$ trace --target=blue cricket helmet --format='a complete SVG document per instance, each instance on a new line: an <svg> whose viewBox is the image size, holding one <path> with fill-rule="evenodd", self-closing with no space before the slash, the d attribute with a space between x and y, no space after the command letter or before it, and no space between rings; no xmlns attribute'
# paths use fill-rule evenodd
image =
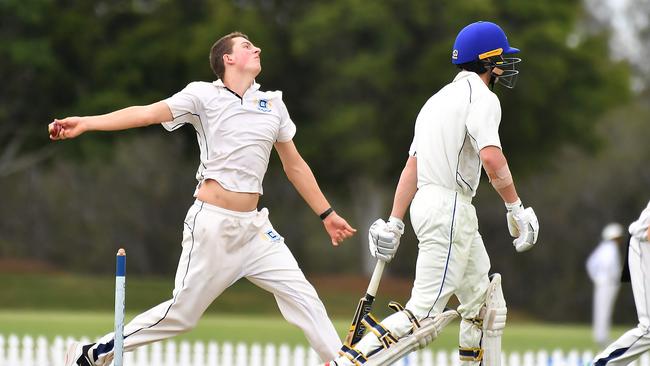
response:
<svg viewBox="0 0 650 366"><path fill-rule="evenodd" d="M494 56L499 56L505 54L513 54L519 52L519 49L510 46L503 30L497 24L490 22L480 21L468 25L459 32L454 43L452 55L451 59L453 64L458 65L474 61L481 60Z"/></svg>

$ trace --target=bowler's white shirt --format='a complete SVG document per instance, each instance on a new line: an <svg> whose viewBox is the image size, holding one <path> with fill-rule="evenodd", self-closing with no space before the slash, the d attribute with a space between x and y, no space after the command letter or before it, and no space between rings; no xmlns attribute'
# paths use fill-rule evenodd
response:
<svg viewBox="0 0 650 366"><path fill-rule="evenodd" d="M264 92L259 90L260 84L254 83L249 87L241 98L225 86L221 80L210 83L206 82L192 82L181 91L163 101L170 107L174 120L162 124L167 131L172 131L185 124L191 124L195 129L200 150L200 163L196 175L199 185L206 179L212 179L220 183L223 188L234 192L263 193L262 182L267 169L271 151L275 142L286 142L292 140L297 128L289 116L280 91Z"/></svg>
<svg viewBox="0 0 650 366"><path fill-rule="evenodd" d="M647 231L650 224L650 201L646 208L642 212L638 220L632 223L629 227L629 233L634 237L641 241L648 241L647 235Z"/></svg>
<svg viewBox="0 0 650 366"><path fill-rule="evenodd" d="M444 187L469 196L474 196L479 183L482 165L479 154L480 150L487 146L501 147L498 131L501 117L501 109L499 99L474 72L460 71L452 82L444 87L430 98L422 108L416 120L414 137L409 154L417 158L417 172L418 188L430 184Z"/></svg>

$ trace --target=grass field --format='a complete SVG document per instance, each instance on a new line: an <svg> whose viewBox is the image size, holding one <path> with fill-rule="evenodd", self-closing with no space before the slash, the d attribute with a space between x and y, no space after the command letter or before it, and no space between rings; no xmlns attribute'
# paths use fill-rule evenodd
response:
<svg viewBox="0 0 650 366"><path fill-rule="evenodd" d="M209 340L253 343L252 342L268 343L306 344L305 338L297 328L290 325L283 318L276 316L226 314L228 315L206 314L195 329L190 332L175 338L175 340ZM76 337L86 336L94 339L112 329L113 316L112 312L77 312L0 310L0 334L10 334L38 336L42 335L48 338L58 335ZM590 328L584 325L548 324L522 322L511 322L506 329L503 340L504 351L548 350L559 349L566 350L575 349L596 351L597 347L591 341ZM458 320L448 326L432 347L439 349L451 350L457 347ZM336 319L334 323L340 335L343 335L348 325L348 319ZM613 335L619 336L625 329L617 327ZM136 314L127 314L128 320Z"/></svg>
<svg viewBox="0 0 650 366"><path fill-rule="evenodd" d="M53 337L57 335L76 337L85 336L92 338L102 335L112 329L113 315L114 277L110 276L88 276L59 273L38 274L30 273L0 273L0 334L11 334ZM297 328L287 323L281 316L272 296L246 281L239 281L218 298L210 307L195 329L177 338L191 340L214 340L219 341L306 344L305 338ZM590 326L586 324L551 324L541 322L512 310L503 340L504 350L522 351L529 350L575 349L596 351L597 347L591 340ZM368 284L364 277L336 278L326 276L311 278L325 304L341 337L346 330L359 298ZM127 279L126 307L128 320L138 313L169 298L173 286L171 278L144 278L132 276ZM382 282L373 312L380 318L386 316L389 312L385 305L389 299L406 300L409 294L411 281L394 279L387 276ZM458 320L448 326L435 344L435 348L449 350L457 348ZM633 324L616 328L611 336L617 337Z"/></svg>

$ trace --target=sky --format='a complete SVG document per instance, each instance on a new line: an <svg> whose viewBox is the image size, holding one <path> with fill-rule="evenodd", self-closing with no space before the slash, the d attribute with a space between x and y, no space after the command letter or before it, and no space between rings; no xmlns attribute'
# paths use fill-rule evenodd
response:
<svg viewBox="0 0 650 366"><path fill-rule="evenodd" d="M638 90L644 86L650 79L650 63L646 61L650 58L650 36L646 33L650 32L650 0L583 0L591 16L598 22L596 28L609 28L613 31L610 40L611 57L618 60L628 60L633 66L635 70L635 77L633 81L633 87Z"/></svg>

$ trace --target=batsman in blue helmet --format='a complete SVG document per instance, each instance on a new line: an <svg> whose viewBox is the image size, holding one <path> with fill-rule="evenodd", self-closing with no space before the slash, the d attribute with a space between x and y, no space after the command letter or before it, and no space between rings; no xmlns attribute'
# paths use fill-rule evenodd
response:
<svg viewBox="0 0 650 366"><path fill-rule="evenodd" d="M506 321L507 308L501 287L501 275L489 275L490 260L478 228L476 210L472 203L480 181L481 169L485 170L493 187L504 201L506 221L516 252L523 252L533 248L537 241L539 226L534 210L522 204L502 149L498 130L501 118L500 101L492 89L496 83L509 88L514 87L518 73L516 66L520 59L504 57L519 52L518 48L511 47L503 30L496 24L489 22L476 22L466 26L457 35L451 54L451 60L460 70L454 79L431 97L422 108L416 120L414 135L407 160L397 186L389 219L374 221L369 232L370 253L380 260L390 261L396 252L404 229L403 218L409 205L411 223L419 242L415 278L410 299L403 307L395 303L390 304L397 312L381 321L367 315L364 323L371 331L356 344L342 349L338 358L330 362L329 366L366 365L389 365L405 354L434 340L445 325L460 315L459 357L463 366L499 366L501 359L501 337ZM456 310L445 309L452 294L461 302Z"/></svg>
<svg viewBox="0 0 650 366"><path fill-rule="evenodd" d="M519 49L510 46L504 31L496 24L489 22L476 22L467 26L460 31L453 46L452 57L452 63L465 70L472 71L480 75L489 70L490 80L489 84L492 88L495 82L509 88L514 88L519 71L515 67L522 59L511 57L507 58L503 56L518 53Z"/></svg>

